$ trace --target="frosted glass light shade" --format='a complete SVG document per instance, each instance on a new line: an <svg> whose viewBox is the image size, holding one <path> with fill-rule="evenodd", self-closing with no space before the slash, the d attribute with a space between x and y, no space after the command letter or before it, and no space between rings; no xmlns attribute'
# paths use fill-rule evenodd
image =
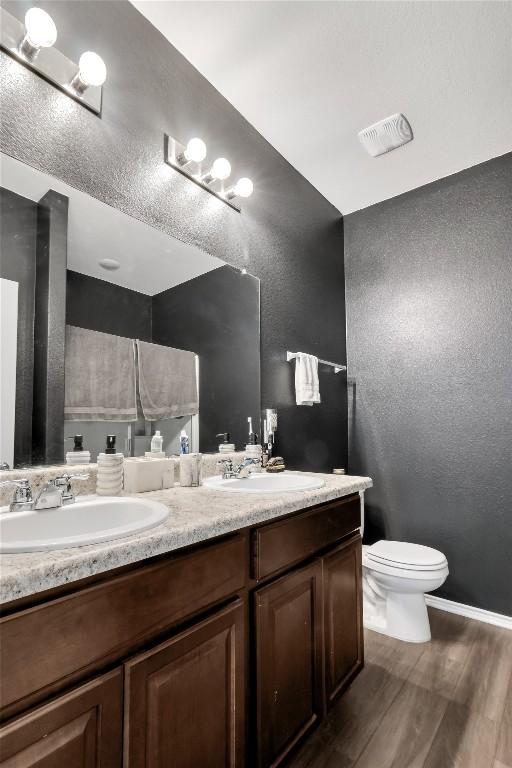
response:
<svg viewBox="0 0 512 768"><path fill-rule="evenodd" d="M45 48L53 46L57 38L57 30L54 21L48 13L38 7L34 7L29 9L25 15L25 24L26 34L31 45L35 48Z"/></svg>
<svg viewBox="0 0 512 768"><path fill-rule="evenodd" d="M187 161L201 162L205 159L207 152L206 144L199 138L193 138L188 141L184 154Z"/></svg>
<svg viewBox="0 0 512 768"><path fill-rule="evenodd" d="M83 84L88 87L93 86L100 86L105 82L107 73L105 64L100 56L93 52L89 51L81 54L79 61L79 70L78 75Z"/></svg>
<svg viewBox="0 0 512 768"><path fill-rule="evenodd" d="M234 188L235 195L241 197L246 198L251 196L253 192L253 183L248 177L243 177L239 179Z"/></svg>
<svg viewBox="0 0 512 768"><path fill-rule="evenodd" d="M230 176L231 172L231 166L229 162L226 158L220 158L216 159L213 164L211 171L211 175L215 178L221 180L225 180Z"/></svg>

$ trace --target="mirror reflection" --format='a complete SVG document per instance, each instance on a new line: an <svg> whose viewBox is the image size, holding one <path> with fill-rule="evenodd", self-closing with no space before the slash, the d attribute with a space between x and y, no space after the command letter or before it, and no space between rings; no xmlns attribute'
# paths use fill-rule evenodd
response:
<svg viewBox="0 0 512 768"><path fill-rule="evenodd" d="M258 423L260 410L259 311L259 281L198 248L176 239L8 156L0 155L1 234L0 238L1 374L0 461L9 467L91 460L105 449L107 436L115 435L117 451L137 457L151 450L152 437L158 432L163 453L179 453L180 439L185 433L192 451L216 452L223 432L240 448L247 442L247 417Z"/></svg>

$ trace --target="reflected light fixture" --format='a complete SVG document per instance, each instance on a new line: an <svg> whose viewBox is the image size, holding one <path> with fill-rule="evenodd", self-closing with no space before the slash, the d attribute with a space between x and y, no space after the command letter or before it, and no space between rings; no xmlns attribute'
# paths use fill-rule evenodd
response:
<svg viewBox="0 0 512 768"><path fill-rule="evenodd" d="M102 86L105 81L107 72L105 64L98 54L88 51L81 55L78 66L54 46L57 39L57 27L51 16L40 7L33 7L26 11L23 22L0 6L0 48L19 62L98 115L101 114Z"/></svg>
<svg viewBox="0 0 512 768"><path fill-rule="evenodd" d="M122 266L118 260L110 258L104 258L98 261L99 266L108 271L115 271L117 270Z"/></svg>
<svg viewBox="0 0 512 768"><path fill-rule="evenodd" d="M235 198L247 198L253 193L253 183L248 177L241 178L233 185L227 188L224 183L231 175L231 164L226 157L217 157L205 172L203 164L207 154L207 148L205 142L197 137L191 138L185 145L170 135L164 134L164 162L177 170L189 179L240 213L240 206L238 200L234 202Z"/></svg>

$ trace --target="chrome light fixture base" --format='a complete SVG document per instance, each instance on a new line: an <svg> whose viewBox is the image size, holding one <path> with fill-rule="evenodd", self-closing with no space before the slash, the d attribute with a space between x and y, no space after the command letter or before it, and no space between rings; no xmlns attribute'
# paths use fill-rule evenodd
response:
<svg viewBox="0 0 512 768"><path fill-rule="evenodd" d="M186 146L170 135L164 133L164 159L166 163L199 186L235 210L240 213L241 209L237 204L227 197L227 190L223 181L213 180L210 182L205 181L205 175L209 169L210 163L187 161L185 157Z"/></svg>
<svg viewBox="0 0 512 768"><path fill-rule="evenodd" d="M0 7L0 48L17 61L36 73L83 106L90 110L97 115L101 115L102 97L102 86L90 86L81 94L70 85L78 70L78 65L69 59L55 47L41 48L35 52L28 49L23 44L25 37L25 28L24 24L4 9ZM23 55L25 49L27 55Z"/></svg>

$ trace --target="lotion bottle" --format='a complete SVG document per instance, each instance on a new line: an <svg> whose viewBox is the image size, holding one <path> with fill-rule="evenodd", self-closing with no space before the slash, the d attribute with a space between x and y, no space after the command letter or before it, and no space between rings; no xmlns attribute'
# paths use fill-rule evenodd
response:
<svg viewBox="0 0 512 768"><path fill-rule="evenodd" d="M163 437L158 429L153 436L151 442L151 454L157 455L161 459L163 451Z"/></svg>

